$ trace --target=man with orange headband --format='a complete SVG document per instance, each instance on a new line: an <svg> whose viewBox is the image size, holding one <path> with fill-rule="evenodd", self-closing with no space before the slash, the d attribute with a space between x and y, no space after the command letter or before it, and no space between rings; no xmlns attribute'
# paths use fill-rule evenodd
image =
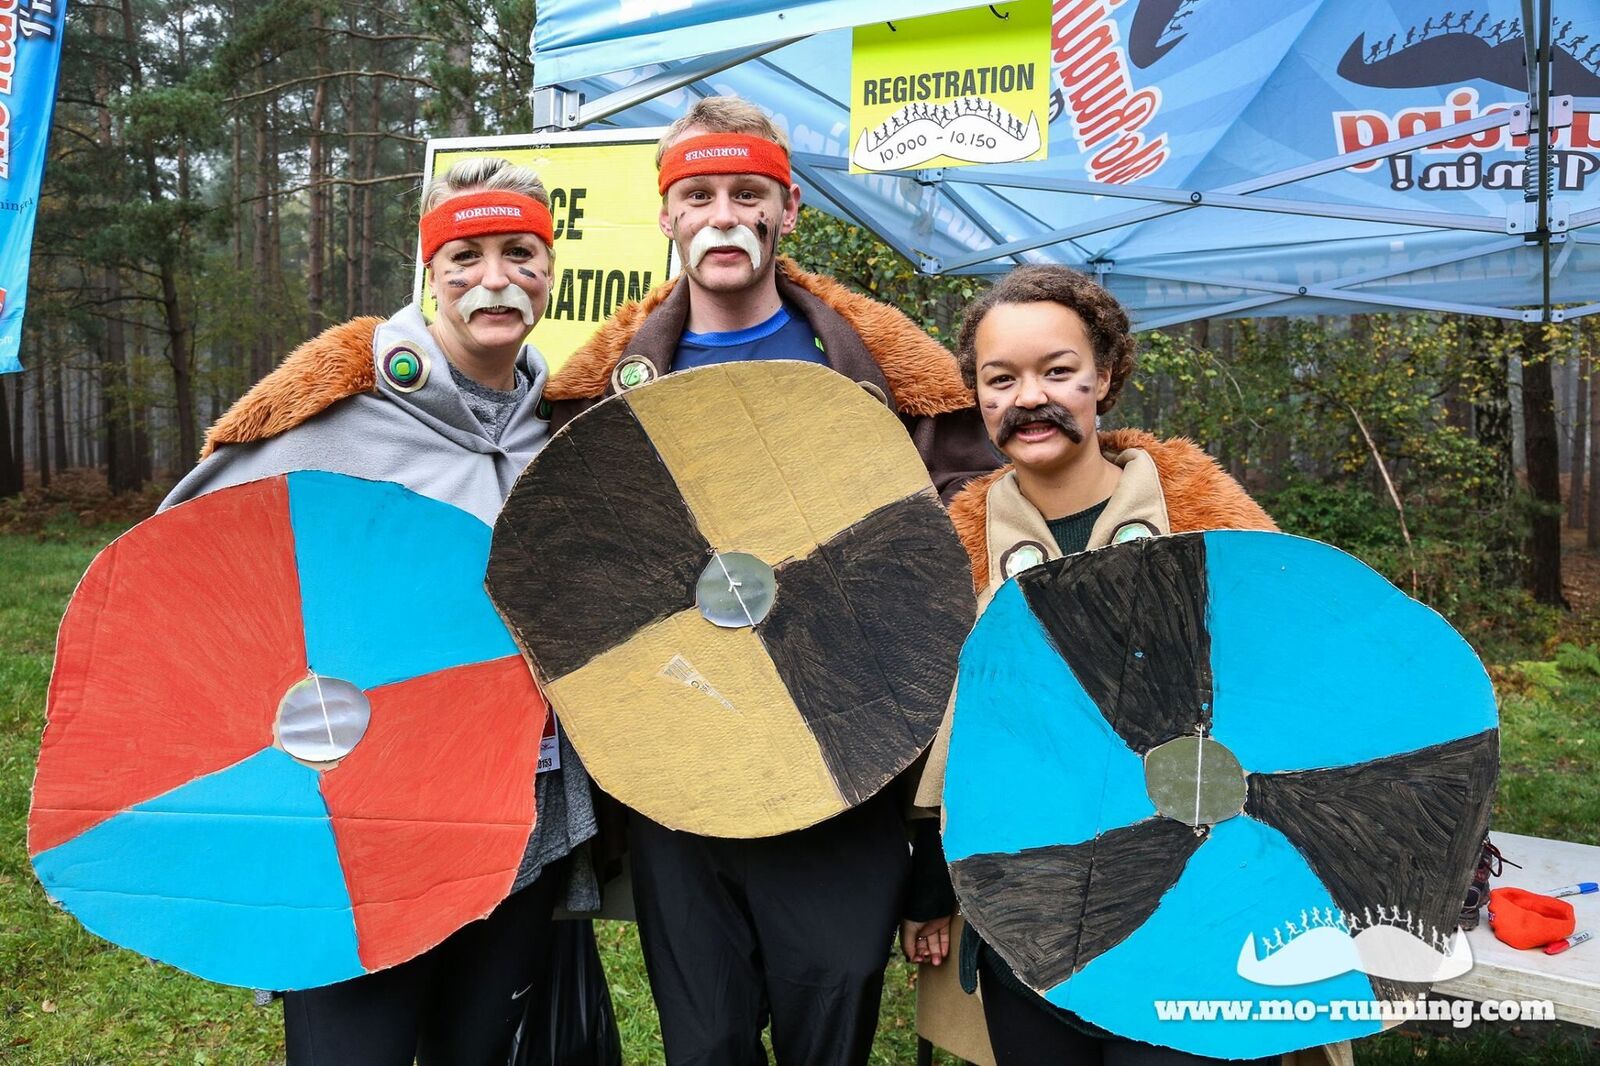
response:
<svg viewBox="0 0 1600 1066"><path fill-rule="evenodd" d="M543 183L529 170L486 156L458 164L424 190L420 246L439 313L430 324L415 303L388 319L362 318L329 329L292 353L218 420L207 435L204 460L172 491L163 508L230 485L297 470L317 469L390 482L461 508L491 526L513 481L549 438L542 394L548 372L543 357L525 339L546 308L553 256L551 216ZM591 911L599 905L598 891L583 843L596 831L588 776L562 734L558 767L540 775L535 793L536 822L509 896L495 910L409 962L327 987L284 994L288 1064L295 1066L335 1063L503 1066L535 976L545 971L553 905Z"/></svg>
<svg viewBox="0 0 1600 1066"><path fill-rule="evenodd" d="M762 110L740 99L716 97L700 101L667 131L658 151L661 228L676 244L684 275L618 311L553 379L547 391L557 428L589 405L677 370L741 360L799 359L831 366L899 414L941 492L948 494L997 463L954 358L900 312L799 268L777 254L780 239L797 225L801 190L792 182L786 139ZM874 1034L889 941L902 913L910 865L900 789L889 788L851 810L811 828L772 837L736 841L671 831L635 812L627 812L627 836L641 939L669 1066L766 1064L761 1034L769 1019L776 1060L789 1066L837 1066L867 1062Z"/></svg>

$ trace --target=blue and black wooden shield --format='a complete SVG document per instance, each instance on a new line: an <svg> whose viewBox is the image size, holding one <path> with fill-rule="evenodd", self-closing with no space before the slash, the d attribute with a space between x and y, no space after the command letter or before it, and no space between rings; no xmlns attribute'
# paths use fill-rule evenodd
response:
<svg viewBox="0 0 1600 1066"><path fill-rule="evenodd" d="M1204 1055L1234 1058L1265 1056L1376 1032L1382 1027L1371 1001L1413 997L1426 986L1351 969L1283 988L1255 981L1274 954L1312 931L1329 943L1380 925L1407 930L1422 944L1442 945L1453 930L1488 822L1497 762L1497 716L1491 683L1469 645L1441 618L1352 557L1327 545L1277 533L1225 531L1147 539L1046 563L1001 586L962 653L945 793L945 846L963 913L1020 978L1048 1000L1117 1035ZM1299 1020L1266 1020L1261 1003L1290 1000ZM1204 1017L1219 1002L1252 1004Z"/></svg>

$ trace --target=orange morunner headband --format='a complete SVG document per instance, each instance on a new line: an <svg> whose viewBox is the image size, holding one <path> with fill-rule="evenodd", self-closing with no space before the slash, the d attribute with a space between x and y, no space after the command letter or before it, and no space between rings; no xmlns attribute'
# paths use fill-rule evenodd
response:
<svg viewBox="0 0 1600 1066"><path fill-rule="evenodd" d="M658 179L659 191L664 196L671 185L684 178L703 175L758 174L774 179L786 189L792 184L788 151L774 142L754 135L726 133L707 133L681 140L666 151L661 162Z"/></svg>
<svg viewBox="0 0 1600 1066"><path fill-rule="evenodd" d="M529 196L511 191L484 191L450 198L421 217L420 228L423 262L429 262L442 246L452 240L499 234L530 233L544 241L548 250L553 247L553 220L548 207Z"/></svg>

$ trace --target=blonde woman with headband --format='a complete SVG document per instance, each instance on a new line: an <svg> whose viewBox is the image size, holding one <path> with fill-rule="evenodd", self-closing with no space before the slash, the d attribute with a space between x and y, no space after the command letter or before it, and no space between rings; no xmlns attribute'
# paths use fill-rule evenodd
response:
<svg viewBox="0 0 1600 1066"><path fill-rule="evenodd" d="M458 164L424 189L420 233L428 286L439 307L432 324L413 303L387 319L362 318L330 328L289 355L211 427L200 464L175 487L164 508L224 487L296 470L317 469L395 483L465 510L491 526L516 477L549 439L549 422L541 413L547 364L525 339L546 309L554 251L548 197L537 174L501 159L483 158ZM598 893L583 844L596 831L587 775L563 736L559 768L541 775L536 793L536 824L510 894L495 910L409 962L331 986L284 994L288 1066L357 1063L375 1066L503 1064L526 1003L522 995L545 968L552 909L559 902L580 910L598 907Z"/></svg>

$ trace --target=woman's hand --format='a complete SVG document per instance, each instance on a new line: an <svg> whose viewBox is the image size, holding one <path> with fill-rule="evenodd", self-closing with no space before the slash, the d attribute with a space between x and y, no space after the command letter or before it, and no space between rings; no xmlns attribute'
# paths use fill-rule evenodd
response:
<svg viewBox="0 0 1600 1066"><path fill-rule="evenodd" d="M906 958L913 963L929 963L939 967L950 952L950 928L952 916L946 916L921 922L907 920L902 922L900 936L901 946Z"/></svg>

